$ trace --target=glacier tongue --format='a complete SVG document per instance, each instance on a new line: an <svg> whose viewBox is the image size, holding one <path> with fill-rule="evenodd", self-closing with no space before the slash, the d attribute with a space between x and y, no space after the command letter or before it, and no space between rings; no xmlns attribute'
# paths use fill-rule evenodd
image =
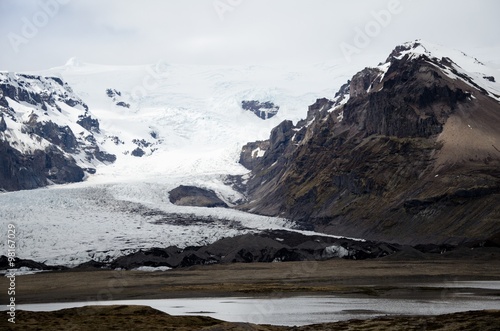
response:
<svg viewBox="0 0 500 331"><path fill-rule="evenodd" d="M132 183L91 185L84 183L33 190L13 192L0 195L0 213L2 217L1 223L15 223L17 232L17 256L51 264L73 266L91 260L108 261L143 248L197 245L204 245L225 237L267 229L283 229L290 228L292 224L283 219L260 216L223 208L209 208L181 207L170 204L167 193L171 185L167 183L137 183Z"/></svg>
<svg viewBox="0 0 500 331"><path fill-rule="evenodd" d="M334 73L325 69L326 65L297 68L273 68L254 66L237 67L172 65L160 62L154 65L121 67L94 65L71 60L65 66L35 73L41 76L58 77L69 85L74 93L88 106L88 115L99 121L99 134L94 134L97 145L105 152L116 155L116 161L111 164L93 163L97 171L81 183L53 186L41 189L0 194L0 225L5 228L8 223L15 223L18 230L18 256L52 264L75 265L92 259L106 261L143 248L208 244L221 238L266 229L290 229L294 225L283 219L254 215L230 209L174 206L168 199L168 192L179 185L192 185L213 190L230 205L243 197L224 183L225 175L245 174L249 171L238 163L241 147L247 142L267 138L272 128L285 119L298 120L304 117L308 107L316 98L332 95L336 86L353 74L354 68L333 68ZM264 120L241 108L242 100L270 102L280 107L275 117ZM74 112L65 105L59 119L69 126ZM176 221L179 217L190 222L181 224ZM5 248L2 241L0 249Z"/></svg>

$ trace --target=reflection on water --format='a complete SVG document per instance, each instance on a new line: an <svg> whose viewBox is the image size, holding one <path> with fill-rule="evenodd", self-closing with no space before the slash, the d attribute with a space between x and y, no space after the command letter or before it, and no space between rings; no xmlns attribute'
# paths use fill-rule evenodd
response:
<svg viewBox="0 0 500 331"><path fill-rule="evenodd" d="M280 295L263 298L201 298L146 300L129 300L98 302L35 304L19 305L18 309L38 311L44 311L98 304L105 304L146 305L173 315L202 315L233 322L247 322L263 324L285 325L289 326L331 322L356 318L362 319L388 315L434 315L463 311L489 309L500 309L500 297L496 296L473 294L473 295L447 296L441 295L438 290L435 296L416 300L412 299L368 297L315 296L284 297ZM462 288L481 288L500 290L500 282L455 282L449 287ZM442 284L414 284L415 287L447 287Z"/></svg>
<svg viewBox="0 0 500 331"><path fill-rule="evenodd" d="M408 285L416 287L418 286L421 287L456 288L464 288L485 289L489 289L500 290L500 281L454 281L456 282L438 283L421 283L417 284L413 283Z"/></svg>

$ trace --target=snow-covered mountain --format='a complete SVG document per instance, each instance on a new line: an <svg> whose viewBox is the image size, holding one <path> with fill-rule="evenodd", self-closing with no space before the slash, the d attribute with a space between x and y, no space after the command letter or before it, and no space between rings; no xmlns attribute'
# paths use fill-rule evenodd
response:
<svg viewBox="0 0 500 331"><path fill-rule="evenodd" d="M60 183L80 181L84 178L83 168L91 174L97 164L106 164L114 161L115 157L102 151L97 141L100 136L99 122L90 116L88 107L73 91L70 86L59 78L10 73L0 73L0 141L2 148L2 169L0 189L10 190L29 189L47 185L51 183Z"/></svg>
<svg viewBox="0 0 500 331"><path fill-rule="evenodd" d="M247 142L268 139L272 130L275 138L284 137L284 132L272 129L286 120L297 139L311 139L316 113L330 112L341 123L344 118L343 108L354 96L353 91L367 93L380 86L371 85L374 79L380 82L390 74L390 60L371 70L375 77L359 77L349 84L342 85L360 69L338 64L321 64L298 67L230 66L208 66L178 65L161 62L142 66L112 66L83 63L71 58L65 66L28 74L1 73L0 120L0 154L12 155L7 168L20 178L25 178L26 169L32 167L39 180L26 187L2 187L7 190L26 189L53 183L76 183L0 194L0 225L5 228L7 223L15 223L18 231L18 256L56 264L77 264L92 259L107 260L142 248L207 244L223 237L270 228L279 229L295 228L295 224L280 217L265 217L225 208L205 208L173 205L169 200L168 192L182 184L213 190L229 207L246 200L246 196L225 183L227 175L241 175L244 184L250 171L239 163L241 150ZM431 54L446 63L446 56L454 61L441 69L452 78L462 79L474 89L482 90L498 99L498 69L489 69L478 61L459 52L420 42L417 46L402 45L393 57L414 56L418 53ZM243 155L242 163L248 166L265 157L269 146L262 142L251 146Z"/></svg>

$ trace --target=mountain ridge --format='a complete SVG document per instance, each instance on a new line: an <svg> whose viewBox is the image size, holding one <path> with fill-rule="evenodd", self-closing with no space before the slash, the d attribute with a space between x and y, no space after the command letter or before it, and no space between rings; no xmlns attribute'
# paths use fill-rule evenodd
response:
<svg viewBox="0 0 500 331"><path fill-rule="evenodd" d="M418 41L395 48L386 62L375 68L367 68L358 73L348 82L349 90L344 86L333 100L324 99L309 107L308 119L296 125L285 121L274 129L268 142L261 142L260 146L269 146L262 157L250 160L244 146L241 158L245 164L252 164L252 172L246 189L250 202L241 208L267 215L287 217L297 221L313 223L316 231L401 243L459 243L466 240L484 238L500 230L498 223L500 212L498 208L500 181L500 154L496 147L500 142L500 104L494 79L483 78L481 74L466 71L446 57L434 57L432 52L443 53L441 49L430 51Z"/></svg>

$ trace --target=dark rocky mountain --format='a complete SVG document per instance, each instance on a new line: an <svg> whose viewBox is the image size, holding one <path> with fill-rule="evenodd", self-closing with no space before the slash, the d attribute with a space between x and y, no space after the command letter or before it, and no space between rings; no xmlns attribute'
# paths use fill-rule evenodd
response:
<svg viewBox="0 0 500 331"><path fill-rule="evenodd" d="M407 244L426 243L458 243L469 240L483 239L500 232L500 97L488 84L495 81L485 75L465 70L448 58L436 55L416 41L397 47L384 64L360 71L343 87L332 100L322 99L310 106L307 118L295 125L289 120L274 128L268 141L250 143L243 148L240 162L252 171L246 187L249 202L241 208L262 214L287 217L313 225L316 230L340 235ZM251 153L257 148L266 152L256 157Z"/></svg>
<svg viewBox="0 0 500 331"><path fill-rule="evenodd" d="M0 73L0 190L10 191L42 187L52 183L57 184L82 181L86 172L94 173L93 165L97 163L107 163L114 162L115 156L102 151L96 141L96 135L100 134L99 121L90 116L88 107L79 97L74 94L70 86L57 77L47 77L9 73Z"/></svg>

